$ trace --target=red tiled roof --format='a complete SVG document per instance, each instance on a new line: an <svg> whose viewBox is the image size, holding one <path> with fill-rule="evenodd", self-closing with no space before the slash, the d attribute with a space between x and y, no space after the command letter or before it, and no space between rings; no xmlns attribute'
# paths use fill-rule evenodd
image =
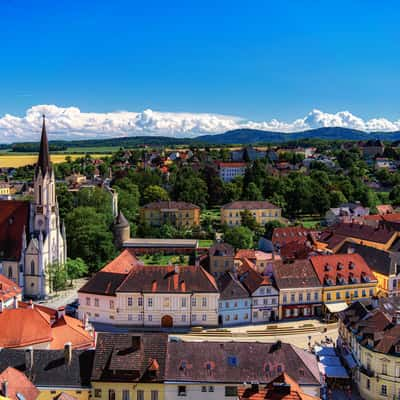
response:
<svg viewBox="0 0 400 400"><path fill-rule="evenodd" d="M10 280L0 273L0 301L4 302L8 301L15 296L19 296L21 294L22 290L17 284Z"/></svg>
<svg viewBox="0 0 400 400"><path fill-rule="evenodd" d="M135 267L140 263L135 256L134 250L130 249L125 249L113 260L100 270L101 272L105 272L119 274L127 274Z"/></svg>
<svg viewBox="0 0 400 400"><path fill-rule="evenodd" d="M94 345L94 339L92 335L86 330L82 322L78 319L67 316L62 316L52 327L52 331L53 341L51 342L50 349L55 350L64 348L65 343L71 342L74 349L83 349L95 346Z"/></svg>
<svg viewBox="0 0 400 400"><path fill-rule="evenodd" d="M321 283L322 284L330 286L339 285L348 285L352 276L357 280L357 283L362 283L375 282L376 278L364 259L359 254L353 253L355 254L343 254L312 256L310 260ZM343 283L339 283L341 278L343 278Z"/></svg>
<svg viewBox="0 0 400 400"><path fill-rule="evenodd" d="M400 213L390 213L392 214L373 215L368 215L364 217L365 220L376 221L381 221L396 222L400 222Z"/></svg>
<svg viewBox="0 0 400 400"><path fill-rule="evenodd" d="M9 367L0 373L0 396L5 395L1 390L2 383L6 381L7 383L7 399L16 400L21 400L21 396L16 395L22 395L25 400L34 400L38 397L40 392L28 378L25 374L18 370L12 367Z"/></svg>
<svg viewBox="0 0 400 400"><path fill-rule="evenodd" d="M194 204L186 202L180 201L158 201L156 202L152 202L147 204L142 207L144 209L177 209L181 210L196 209L200 209L200 207Z"/></svg>
<svg viewBox="0 0 400 400"><path fill-rule="evenodd" d="M0 259L20 260L22 244L22 238L24 227L27 233L29 226L29 202L12 200L0 200Z"/></svg>
<svg viewBox="0 0 400 400"><path fill-rule="evenodd" d="M235 201L222 206L222 209L247 209L251 210L262 209L279 209L279 207L267 201Z"/></svg>
<svg viewBox="0 0 400 400"><path fill-rule="evenodd" d="M299 226L294 227L285 227L275 228L273 232L272 239L272 243L275 245L279 243L282 247L284 244L306 238L308 234L315 231L310 229Z"/></svg>
<svg viewBox="0 0 400 400"><path fill-rule="evenodd" d="M280 249L280 254L282 258L287 260L292 259L306 259L313 251L313 249L306 239L301 239L289 242L283 245Z"/></svg>
<svg viewBox="0 0 400 400"><path fill-rule="evenodd" d="M0 315L0 324L1 328L0 343L0 347L11 348L23 347L35 344L49 342L52 340L52 336L50 322L50 317L37 309L38 308L27 308L25 309L19 308L17 309L5 309Z"/></svg>

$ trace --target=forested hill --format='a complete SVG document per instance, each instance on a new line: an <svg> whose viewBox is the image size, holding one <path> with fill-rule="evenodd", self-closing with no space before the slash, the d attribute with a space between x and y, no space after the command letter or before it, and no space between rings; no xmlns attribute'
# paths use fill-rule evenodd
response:
<svg viewBox="0 0 400 400"><path fill-rule="evenodd" d="M379 139L387 141L396 141L400 139L400 131L392 132L366 132L352 129L335 127L327 127L291 133L276 132L252 129L240 129L228 131L222 134L214 135L204 135L196 138L198 140L206 143L215 144L246 144L284 142L286 141L304 139L308 138L313 139L340 140L358 140Z"/></svg>
<svg viewBox="0 0 400 400"><path fill-rule="evenodd" d="M156 136L139 136L116 138L65 141L61 140L50 141L50 151L62 151L72 147L79 148L110 147L122 147L126 148L135 147L143 145L154 146L166 146L210 144L210 145L249 144L276 143L294 140L311 139L342 140L359 140L380 139L386 141L400 141L400 131L392 132L368 132L346 128L332 127L328 127L290 133L268 131L252 129L241 129L233 130L220 134L199 136L195 138L180 138ZM25 152L31 152L38 151L39 143L29 142L11 144L12 151Z"/></svg>

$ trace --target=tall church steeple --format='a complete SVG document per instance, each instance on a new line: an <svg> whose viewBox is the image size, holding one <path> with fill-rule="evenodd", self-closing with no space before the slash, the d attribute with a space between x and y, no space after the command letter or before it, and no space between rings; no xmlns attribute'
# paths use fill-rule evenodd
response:
<svg viewBox="0 0 400 400"><path fill-rule="evenodd" d="M41 171L43 177L48 171L49 173L51 169L51 165L49 153L49 148L46 128L45 119L45 115L43 115L43 119L40 146L38 162L37 162L35 171L36 175Z"/></svg>

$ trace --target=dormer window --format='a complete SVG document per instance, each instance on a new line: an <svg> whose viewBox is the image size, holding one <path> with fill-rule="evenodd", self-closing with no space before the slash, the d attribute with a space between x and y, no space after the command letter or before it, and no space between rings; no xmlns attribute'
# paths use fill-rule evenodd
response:
<svg viewBox="0 0 400 400"><path fill-rule="evenodd" d="M343 270L344 267L342 263L339 262L337 265L337 270Z"/></svg>
<svg viewBox="0 0 400 400"><path fill-rule="evenodd" d="M182 371L185 371L187 366L187 365L186 361L181 361L180 368L178 368Z"/></svg>
<svg viewBox="0 0 400 400"><path fill-rule="evenodd" d="M400 343L398 343L395 347L395 351L396 353L400 354Z"/></svg>
<svg viewBox="0 0 400 400"><path fill-rule="evenodd" d="M330 265L327 263L326 263L324 268L326 272L327 271L330 271L331 269Z"/></svg>
<svg viewBox="0 0 400 400"><path fill-rule="evenodd" d="M349 264L349 269L352 270L356 267L355 266L354 262L350 261Z"/></svg>
<svg viewBox="0 0 400 400"><path fill-rule="evenodd" d="M228 365L232 367L236 367L238 365L238 361L236 356L228 356Z"/></svg>

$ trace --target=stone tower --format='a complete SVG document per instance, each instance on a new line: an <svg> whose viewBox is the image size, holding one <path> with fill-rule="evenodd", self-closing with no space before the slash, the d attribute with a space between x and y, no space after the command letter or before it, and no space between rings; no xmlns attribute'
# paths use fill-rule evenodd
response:
<svg viewBox="0 0 400 400"><path fill-rule="evenodd" d="M114 221L113 227L114 241L115 246L119 249L122 248L123 243L128 240L130 239L130 225L128 221L120 210L119 209L117 216Z"/></svg>

